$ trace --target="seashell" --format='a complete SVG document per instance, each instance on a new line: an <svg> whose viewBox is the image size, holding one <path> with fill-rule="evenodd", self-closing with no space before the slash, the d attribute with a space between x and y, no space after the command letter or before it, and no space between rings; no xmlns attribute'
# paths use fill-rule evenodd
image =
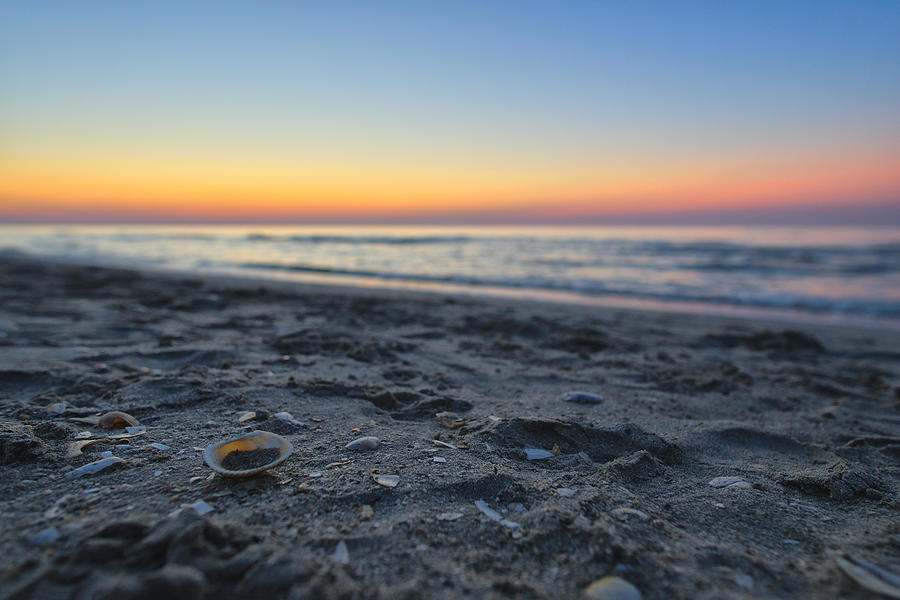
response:
<svg viewBox="0 0 900 600"><path fill-rule="evenodd" d="M492 509L487 503L482 500L478 500L474 502L476 507L485 515L492 520L497 522L505 527L512 529L517 529L521 527L519 523L511 521L505 518L499 513Z"/></svg>
<svg viewBox="0 0 900 600"><path fill-rule="evenodd" d="M621 521L626 521L630 516L634 516L641 520L647 521L649 517L645 512L629 507L620 507L612 510L610 514Z"/></svg>
<svg viewBox="0 0 900 600"><path fill-rule="evenodd" d="M444 411L436 414L436 416L444 427L451 429L456 429L465 425L467 421L453 412Z"/></svg>
<svg viewBox="0 0 900 600"><path fill-rule="evenodd" d="M364 437L361 437L346 444L345 448L351 450L372 450L377 448L379 444L379 438L372 436L368 436Z"/></svg>
<svg viewBox="0 0 900 600"><path fill-rule="evenodd" d="M109 429L131 427L137 427L141 425L137 419L127 413L119 411L112 411L106 413L100 417L97 423L98 426L105 429Z"/></svg>
<svg viewBox="0 0 900 600"><path fill-rule="evenodd" d="M552 452L547 450L534 448L527 448L523 449L526 459L530 461L535 460L540 460L552 458L556 455Z"/></svg>
<svg viewBox="0 0 900 600"><path fill-rule="evenodd" d="M436 516L437 520L442 521L454 521L464 516L464 513L460 512L446 512L444 513L440 513Z"/></svg>
<svg viewBox="0 0 900 600"><path fill-rule="evenodd" d="M127 461L115 456L101 459L84 465L65 474L67 478L77 478L86 475L93 475L112 466L125 463Z"/></svg>
<svg viewBox="0 0 900 600"><path fill-rule="evenodd" d="M604 402L604 398L603 396L587 392L579 391L571 391L560 397L560 401L571 403L586 405L595 405Z"/></svg>
<svg viewBox="0 0 900 600"><path fill-rule="evenodd" d="M228 477L241 477L253 475L271 468L281 463L288 458L293 451L292 445L282 436L270 432L260 431L254 431L241 436L212 444L203 451L203 458L207 465L216 472ZM229 456L236 452L247 452L266 451L269 450L276 450L278 454L263 464L250 467L237 469L225 464Z"/></svg>
<svg viewBox="0 0 900 600"><path fill-rule="evenodd" d="M385 487L392 488L396 487L399 483L400 477L397 475L386 475L374 474L373 477L374 481L378 484Z"/></svg>
<svg viewBox="0 0 900 600"><path fill-rule="evenodd" d="M585 600L642 600L642 596L638 589L626 580L613 576L607 576L590 584L584 591L584 596Z"/></svg>
<svg viewBox="0 0 900 600"><path fill-rule="evenodd" d="M722 477L717 477L709 481L708 485L717 488L731 488L735 489L750 488L751 484L742 478L735 476L724 476Z"/></svg>
<svg viewBox="0 0 900 600"><path fill-rule="evenodd" d="M832 553L832 557L843 572L861 586L868 590L890 598L900 599L900 576L884 569L857 556L843 555L836 553Z"/></svg>
<svg viewBox="0 0 900 600"><path fill-rule="evenodd" d="M98 443L110 442L110 440L103 438L91 439L69 442L67 446L66 457L71 458L81 456L85 447Z"/></svg>

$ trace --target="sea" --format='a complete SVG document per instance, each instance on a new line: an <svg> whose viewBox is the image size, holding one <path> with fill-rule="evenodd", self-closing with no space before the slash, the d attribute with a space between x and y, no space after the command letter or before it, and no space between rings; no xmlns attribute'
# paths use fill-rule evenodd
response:
<svg viewBox="0 0 900 600"><path fill-rule="evenodd" d="M396 288L634 308L822 322L847 323L900 328L900 227L575 227L399 226L121 225L0 225L0 254L24 254L71 262L167 271L248 276L258 278L385 288Z"/></svg>

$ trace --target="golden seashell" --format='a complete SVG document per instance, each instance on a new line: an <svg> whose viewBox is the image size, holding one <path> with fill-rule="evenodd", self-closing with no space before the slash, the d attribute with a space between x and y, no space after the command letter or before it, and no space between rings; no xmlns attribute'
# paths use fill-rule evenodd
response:
<svg viewBox="0 0 900 600"><path fill-rule="evenodd" d="M241 477L253 475L274 467L286 460L293 451L292 445L282 436L267 431L254 431L241 436L212 444L205 449L203 455L204 460L211 469L225 476L234 477Z"/></svg>
<svg viewBox="0 0 900 600"><path fill-rule="evenodd" d="M134 417L127 413L120 411L112 411L106 413L100 417L97 424L102 428L106 429L110 429L140 426L140 422Z"/></svg>

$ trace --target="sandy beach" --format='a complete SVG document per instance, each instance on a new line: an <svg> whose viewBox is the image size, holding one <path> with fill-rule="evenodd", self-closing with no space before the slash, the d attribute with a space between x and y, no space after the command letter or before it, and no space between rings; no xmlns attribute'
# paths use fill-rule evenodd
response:
<svg viewBox="0 0 900 600"><path fill-rule="evenodd" d="M628 581L643 598L875 598L841 569L840 562L864 560L897 573L900 562L900 336L897 331L709 317L556 304L164 274L56 264L9 257L0 259L0 533L5 558L0 576L0 598L175 598L582 598L590 583L610 575ZM253 477L229 478L215 474L201 458L206 446L256 429L280 434L295 450L281 465ZM89 420L113 410L132 414L146 430L104 430ZM91 475L73 469L111 457L122 459ZM346 449L346 444L366 435L380 439L375 449Z"/></svg>

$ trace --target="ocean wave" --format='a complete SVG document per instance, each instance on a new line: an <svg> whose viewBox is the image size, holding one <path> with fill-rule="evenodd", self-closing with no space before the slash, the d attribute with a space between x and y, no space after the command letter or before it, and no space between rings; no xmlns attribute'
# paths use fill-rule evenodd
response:
<svg viewBox="0 0 900 600"><path fill-rule="evenodd" d="M477 288L484 287L570 292L590 296L611 296L651 300L685 302L760 308L797 310L816 313L832 313L872 317L900 318L900 302L868 298L844 298L838 299L794 294L754 292L716 293L686 286L670 286L666 289L643 287L628 281L608 281L541 277L537 276L519 277L480 277L457 274L445 275L339 268L301 264L244 263L240 267L250 269L282 271L350 278L366 278L409 283L445 284Z"/></svg>
<svg viewBox="0 0 900 600"><path fill-rule="evenodd" d="M336 244L359 245L371 244L394 245L442 244L460 244L472 241L472 237L466 236L404 236L382 235L369 236L349 235L312 234L304 235L274 235L258 233L250 233L245 236L245 241L258 242L290 242L306 244L323 244L327 243Z"/></svg>

